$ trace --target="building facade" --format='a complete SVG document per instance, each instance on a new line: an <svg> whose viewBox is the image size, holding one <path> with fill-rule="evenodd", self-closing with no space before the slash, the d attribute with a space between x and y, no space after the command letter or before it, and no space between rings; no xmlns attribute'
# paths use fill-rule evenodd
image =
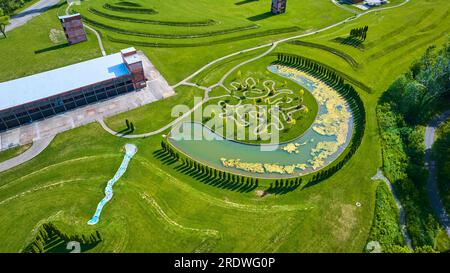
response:
<svg viewBox="0 0 450 273"><path fill-rule="evenodd" d="M287 0L272 0L271 13L274 14L278 14L285 13L286 11L286 4Z"/></svg>
<svg viewBox="0 0 450 273"><path fill-rule="evenodd" d="M58 17L64 30L67 40L70 45L85 41L87 40L87 38L82 21L81 15L78 12L77 14L62 16Z"/></svg>
<svg viewBox="0 0 450 273"><path fill-rule="evenodd" d="M130 48L118 53L58 69L3 83L0 83L0 132L1 132L60 114L75 108L105 100L130 92L137 91L146 86L146 80L141 59L134 48Z"/></svg>

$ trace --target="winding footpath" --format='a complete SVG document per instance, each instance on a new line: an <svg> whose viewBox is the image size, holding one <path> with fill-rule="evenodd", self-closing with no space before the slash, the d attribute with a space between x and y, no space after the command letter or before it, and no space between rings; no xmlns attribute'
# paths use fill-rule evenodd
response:
<svg viewBox="0 0 450 273"><path fill-rule="evenodd" d="M9 169L13 168L26 162L32 159L41 153L51 142L54 138L55 137L54 135L49 137L38 139L40 140L35 140L30 148L23 153L15 157L1 163L0 164L0 173Z"/></svg>
<svg viewBox="0 0 450 273"><path fill-rule="evenodd" d="M193 85L188 81L209 67L224 60L240 54L256 50L267 47L270 47L266 52L256 57L241 63L232 68L222 77L220 81L212 86L223 86L224 79L238 68L245 64L256 60L265 56L275 49L279 43L312 35L328 30L356 19L366 14L400 7L410 2L412 0L405 0L397 5L383 8L379 8L366 11L357 15L354 15L348 18L319 30L289 37L271 43L258 46L236 52L222 57L210 62L202 67L180 82L172 86L173 89L181 85ZM127 135L116 132L107 126L103 120L99 120L100 125L109 133L116 136L126 138L143 138L161 133L185 118L202 105L209 100L208 92L212 90L212 88L204 87L193 84L198 88L205 90L205 98L197 104L188 112L177 118L161 128L147 133L136 135ZM53 136L51 139L41 140L36 143L25 153L0 164L0 172L7 170L23 163L35 157L47 147L53 138ZM94 28L86 26L89 30L93 31L97 38L102 55L106 55L100 35ZM66 10L66 14L69 14L69 9L73 2L69 4ZM43 0L37 3L49 2L58 0ZM25 12L33 7L34 5L24 11ZM45 9L38 13L42 13ZM32 148L36 145L36 149Z"/></svg>
<svg viewBox="0 0 450 273"><path fill-rule="evenodd" d="M399 219L400 227L406 246L411 250L413 250L412 246L411 239L407 230L406 223L406 218L404 209L398 197L397 196L391 183L383 174L382 170L378 168L376 175L371 178L373 180L380 180L384 182L388 187L392 195L399 210Z"/></svg>
<svg viewBox="0 0 450 273"><path fill-rule="evenodd" d="M410 2L412 0L406 0L396 5L382 8L371 9L361 13L354 15L336 23L315 31L302 34L296 35L281 39L272 43L265 44L235 52L212 61L202 67L175 85L171 86L174 89L182 85L194 86L205 91L205 98L190 111L179 117L160 129L150 132L138 135L129 135L118 133L107 126L103 120L99 120L100 125L109 133L116 136L126 138L142 138L160 133L164 131L182 120L209 99L208 93L215 87L220 86L228 90L223 84L226 78L234 71L241 66L259 59L267 55L271 52L281 43L296 39L305 37L320 33L346 23L350 21L355 20L364 15L374 12L398 8ZM269 47L269 49L263 53L253 58L240 63L229 70L219 81L219 82L209 87L205 87L189 82L191 80L196 76L209 67L224 60L242 54L260 49Z"/></svg>
<svg viewBox="0 0 450 273"><path fill-rule="evenodd" d="M99 46L103 57L107 55L105 50L103 44L101 37L101 35L93 28L88 25L84 22L84 26L92 32L93 32L96 37L98 41ZM71 7L74 3L75 2L70 2L65 11L66 16L67 15L70 15L70 11L69 11Z"/></svg>
<svg viewBox="0 0 450 273"><path fill-rule="evenodd" d="M425 135L425 166L429 169L429 174L427 182L427 189L428 195L433 211L441 224L444 228L448 236L450 236L450 217L448 213L447 213L439 195L439 191L437 183L437 175L436 164L432 157L432 147L435 141L435 132L439 125L446 121L446 120L450 118L450 110L443 113L429 122L426 128Z"/></svg>

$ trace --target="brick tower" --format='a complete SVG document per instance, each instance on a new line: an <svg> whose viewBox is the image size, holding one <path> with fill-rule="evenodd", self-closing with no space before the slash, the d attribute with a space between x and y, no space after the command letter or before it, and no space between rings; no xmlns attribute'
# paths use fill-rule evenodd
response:
<svg viewBox="0 0 450 273"><path fill-rule="evenodd" d="M272 0L271 13L274 14L278 14L285 13L286 9L286 4L287 0Z"/></svg>
<svg viewBox="0 0 450 273"><path fill-rule="evenodd" d="M65 33L67 40L70 45L78 43L87 40L86 34L84 30L83 24L81 18L81 16L78 12L77 14L62 16L58 17L61 23Z"/></svg>
<svg viewBox="0 0 450 273"><path fill-rule="evenodd" d="M136 51L135 47L131 47L126 49L121 50L122 57L128 69L132 75L132 79L134 87L138 90L139 89L146 87L146 82L147 80L145 76L142 62L141 58Z"/></svg>

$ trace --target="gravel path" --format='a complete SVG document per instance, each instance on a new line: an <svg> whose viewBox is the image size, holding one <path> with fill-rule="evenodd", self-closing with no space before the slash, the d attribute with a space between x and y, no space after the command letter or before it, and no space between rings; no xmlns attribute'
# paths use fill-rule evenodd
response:
<svg viewBox="0 0 450 273"><path fill-rule="evenodd" d="M30 160L40 154L51 142L54 138L54 136L44 138L34 141L32 147L31 147L26 151L18 156L8 160L1 163L0 164L0 172L13 168L17 166Z"/></svg>
<svg viewBox="0 0 450 273"><path fill-rule="evenodd" d="M435 162L432 157L432 152L431 148L435 141L435 132L439 125L445 121L450 117L450 111L446 111L439 116L435 118L429 122L426 128L425 137L425 166L429 169L429 174L427 182L427 188L428 194L432 208L437 217L439 221L445 229L446 233L450 236L450 217L447 212L446 212L439 195L439 192L437 182L437 173L436 166Z"/></svg>
<svg viewBox="0 0 450 273"><path fill-rule="evenodd" d="M399 220L402 234L404 238L405 243L410 250L413 250L412 246L411 241L406 225L406 219L404 209L394 190L392 185L388 179L384 176L381 170L382 169L378 169L376 175L371 178L373 180L381 180L385 182L392 194L399 210Z"/></svg>

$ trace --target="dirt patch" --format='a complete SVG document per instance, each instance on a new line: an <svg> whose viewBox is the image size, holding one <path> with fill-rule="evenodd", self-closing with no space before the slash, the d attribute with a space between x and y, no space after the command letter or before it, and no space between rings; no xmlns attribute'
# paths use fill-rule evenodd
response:
<svg viewBox="0 0 450 273"><path fill-rule="evenodd" d="M340 206L340 216L337 222L336 223L333 233L334 237L340 241L346 241L350 238L353 227L355 225L356 221L356 217L355 215L357 207L355 205L351 204L345 204Z"/></svg>

